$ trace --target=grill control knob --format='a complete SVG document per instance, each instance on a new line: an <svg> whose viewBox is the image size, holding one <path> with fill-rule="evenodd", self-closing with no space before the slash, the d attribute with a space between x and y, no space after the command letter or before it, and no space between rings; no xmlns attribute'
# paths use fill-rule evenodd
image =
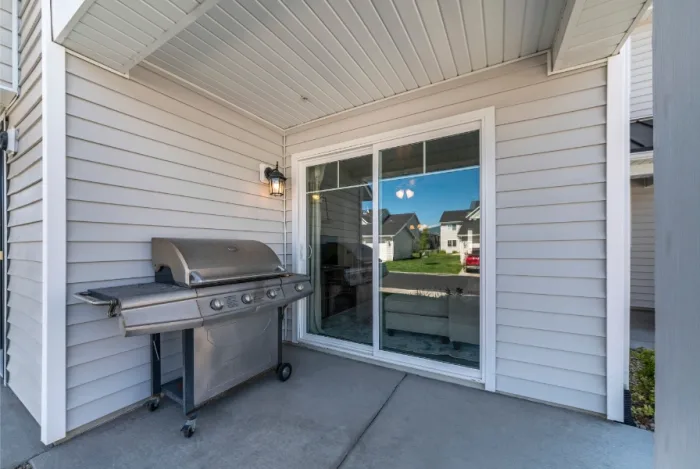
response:
<svg viewBox="0 0 700 469"><path fill-rule="evenodd" d="M210 306L213 310L218 311L222 310L224 307L224 303L219 299L214 299L210 302Z"/></svg>
<svg viewBox="0 0 700 469"><path fill-rule="evenodd" d="M294 287L297 292L302 292L300 291L304 290L304 285L302 284L296 284L295 287Z"/></svg>
<svg viewBox="0 0 700 469"><path fill-rule="evenodd" d="M241 296L241 300L244 304L248 304L252 303L253 299L251 295L247 293L246 293Z"/></svg>
<svg viewBox="0 0 700 469"><path fill-rule="evenodd" d="M271 299L275 299L277 296L277 291L273 290L275 289L271 289L267 291L267 296Z"/></svg>

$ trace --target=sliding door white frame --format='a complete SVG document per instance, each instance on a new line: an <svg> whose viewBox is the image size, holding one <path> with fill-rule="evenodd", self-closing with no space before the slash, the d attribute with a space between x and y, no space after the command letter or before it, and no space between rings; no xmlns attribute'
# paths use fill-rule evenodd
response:
<svg viewBox="0 0 700 469"><path fill-rule="evenodd" d="M295 340L321 349L354 357L366 361L458 382L473 382L482 383L487 391L495 391L496 344L495 271L496 266L495 159L495 110L493 107L475 111L308 151L292 155L292 172L295 183L293 187L292 218L293 263L295 271L307 273L306 218L306 167L373 153L373 216L378 217L379 150L476 130L480 130L481 163L480 168L481 236L480 319L481 336L480 345L480 370L418 357L386 351L379 348L380 321L379 314L379 273L378 256L373 256L373 346L307 333L306 302L299 302L296 311L298 319L294 336ZM373 220L373 252L377 253L379 248L378 220Z"/></svg>

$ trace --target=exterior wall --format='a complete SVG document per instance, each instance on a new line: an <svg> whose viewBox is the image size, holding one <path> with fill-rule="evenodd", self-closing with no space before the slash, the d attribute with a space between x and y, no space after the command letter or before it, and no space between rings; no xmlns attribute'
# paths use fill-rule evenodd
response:
<svg viewBox="0 0 700 469"><path fill-rule="evenodd" d="M8 345L8 384L36 420L40 420L42 316L41 294L42 290L42 95L40 0L22 2L20 10L22 21L20 44L20 77L21 93L18 99L8 110L9 126L18 128L20 132L19 151L7 164L7 191L8 293L7 297Z"/></svg>
<svg viewBox="0 0 700 469"><path fill-rule="evenodd" d="M440 225L440 249L449 253L452 252L458 252L459 248L458 236L457 234L462 224L454 223L446 223ZM448 240L457 242L454 246L448 247ZM449 227L454 224L455 228L454 230Z"/></svg>
<svg viewBox="0 0 700 469"><path fill-rule="evenodd" d="M632 185L631 190L631 264L630 281L631 293L631 307L654 308L654 266L655 262L654 255L655 230L654 225L654 186L644 187Z"/></svg>
<svg viewBox="0 0 700 469"><path fill-rule="evenodd" d="M652 116L653 101L652 84L652 23L649 21L642 24L636 28L631 37L632 50L631 65L631 86L630 109L630 116L632 120Z"/></svg>
<svg viewBox="0 0 700 469"><path fill-rule="evenodd" d="M606 69L602 67L584 69L547 77L545 56L541 55L410 93L293 130L286 136L288 154L332 144L491 106L496 106L496 191L497 373L496 386L499 391L602 413L606 412L605 176L606 172Z"/></svg>
<svg viewBox="0 0 700 469"><path fill-rule="evenodd" d="M141 67L135 68L129 81L69 55L67 59L67 264L67 426L69 431L137 402L150 395L150 352L148 336L123 338L117 320L107 318L105 310L75 301L71 294L88 288L153 281L149 239L155 236L175 237L252 238L268 243L281 257L283 237L283 200L269 196L266 185L259 183L259 163L273 164L283 159L283 137L277 132ZM164 380L180 375L180 344L178 335L163 336L162 352Z"/></svg>

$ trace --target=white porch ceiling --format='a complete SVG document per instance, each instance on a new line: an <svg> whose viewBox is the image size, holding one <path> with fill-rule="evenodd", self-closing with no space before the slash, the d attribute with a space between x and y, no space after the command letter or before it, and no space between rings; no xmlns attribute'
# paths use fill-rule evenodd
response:
<svg viewBox="0 0 700 469"><path fill-rule="evenodd" d="M285 129L372 102L552 48L555 70L608 57L618 49L649 0L84 0L69 28L56 39L70 49L123 73L139 63L161 70L281 128Z"/></svg>
<svg viewBox="0 0 700 469"><path fill-rule="evenodd" d="M213 8L150 56L147 61L237 105L282 128L286 128L409 90L438 82L550 48L566 0L417 0L223 0Z"/></svg>

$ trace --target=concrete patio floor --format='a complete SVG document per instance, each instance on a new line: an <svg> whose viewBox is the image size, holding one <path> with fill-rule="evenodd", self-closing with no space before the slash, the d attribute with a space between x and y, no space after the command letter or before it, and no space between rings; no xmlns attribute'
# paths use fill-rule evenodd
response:
<svg viewBox="0 0 700 469"><path fill-rule="evenodd" d="M189 441L177 432L184 421L180 408L167 400L155 414L139 409L29 459L35 469L68 469L108 467L131 468L204 468L229 467L252 468L420 468L477 467L481 469L510 468L623 468L645 469L652 467L653 435L648 432L576 412L436 381L296 347L286 347L286 359L294 365L294 375L287 383L279 383L271 374L245 386L200 410L197 431Z"/></svg>

